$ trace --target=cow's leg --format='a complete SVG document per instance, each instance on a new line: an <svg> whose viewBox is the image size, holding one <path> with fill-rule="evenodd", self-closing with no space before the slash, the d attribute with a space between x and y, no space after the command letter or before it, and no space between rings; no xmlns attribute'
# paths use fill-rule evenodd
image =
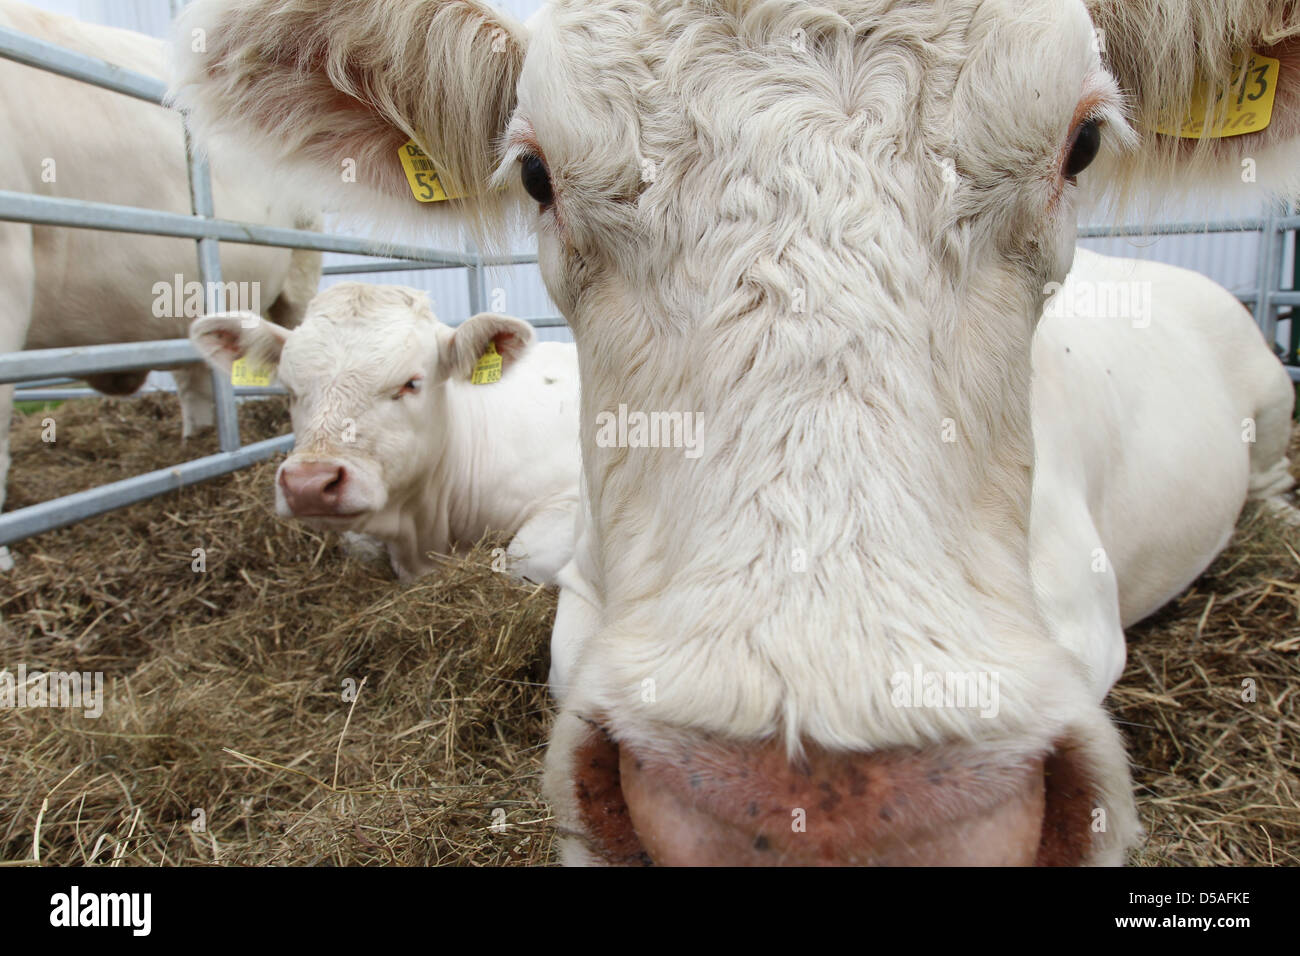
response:
<svg viewBox="0 0 1300 956"><path fill-rule="evenodd" d="M183 438L189 438L215 426L215 407L210 368L204 364L194 364L175 368L170 371L175 379L182 411L183 427Z"/></svg>
<svg viewBox="0 0 1300 956"><path fill-rule="evenodd" d="M1254 418L1254 442L1250 446L1250 460L1251 468L1249 498L1266 500L1294 511L1283 496L1295 486L1286 452L1290 442L1295 399L1295 390L1288 373L1269 357L1268 366L1262 369L1258 377L1259 387Z"/></svg>
<svg viewBox="0 0 1300 956"><path fill-rule="evenodd" d="M601 600L592 584L595 579L595 570L591 555L585 506L580 501L577 513L570 517L574 538L572 559L560 569L556 576L559 592L556 615L551 638L551 661L548 679L551 692L557 703L563 703L572 684L578 658L584 645L599 631Z"/></svg>
<svg viewBox="0 0 1300 956"><path fill-rule="evenodd" d="M0 354L22 350L26 340L31 314L34 286L34 268L31 228L28 224L0 222ZM14 386L0 384L0 510L3 510L11 458L9 448ZM0 572L12 568L12 559L7 547L0 545Z"/></svg>
<svg viewBox="0 0 1300 956"><path fill-rule="evenodd" d="M341 535L341 548L346 556L363 564L388 567L389 563L388 550L383 541L371 535L349 531L344 531Z"/></svg>
<svg viewBox="0 0 1300 956"><path fill-rule="evenodd" d="M537 583L548 585L553 584L559 571L571 559L574 549L574 508L570 505L546 509L526 521L513 538L507 550L507 556L512 573Z"/></svg>
<svg viewBox="0 0 1300 956"><path fill-rule="evenodd" d="M1055 492L1038 484L1051 485L1049 476L1036 475L1031 519L1030 554L1032 578L1042 614L1054 639L1069 650L1086 666L1095 699L1101 701L1123 672L1126 656L1125 639L1121 623L1117 577L1082 495L1061 487Z"/></svg>
<svg viewBox="0 0 1300 956"><path fill-rule="evenodd" d="M557 703L563 703L572 680L574 668L581 648L599 629L599 609L591 599L590 591L586 588L566 586L564 571L559 575L560 587L551 642L551 659L548 680L551 692Z"/></svg>

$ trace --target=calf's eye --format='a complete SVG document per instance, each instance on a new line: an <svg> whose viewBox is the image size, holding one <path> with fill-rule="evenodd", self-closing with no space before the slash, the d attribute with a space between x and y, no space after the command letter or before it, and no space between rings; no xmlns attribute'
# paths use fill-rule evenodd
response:
<svg viewBox="0 0 1300 956"><path fill-rule="evenodd" d="M535 155L527 155L520 160L522 185L530 196L543 207L551 205L554 200L552 185L549 174L541 158Z"/></svg>
<svg viewBox="0 0 1300 956"><path fill-rule="evenodd" d="M1089 119L1078 127L1067 150L1063 173L1067 180L1072 181L1096 159L1101 145L1101 133L1100 124L1097 120Z"/></svg>

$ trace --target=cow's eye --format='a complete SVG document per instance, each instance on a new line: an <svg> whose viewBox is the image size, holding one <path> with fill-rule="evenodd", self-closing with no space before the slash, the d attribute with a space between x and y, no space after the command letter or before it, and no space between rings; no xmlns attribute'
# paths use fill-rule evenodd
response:
<svg viewBox="0 0 1300 956"><path fill-rule="evenodd" d="M421 377L413 377L402 385L393 396L394 401L399 400L406 395L419 393L418 392L422 383Z"/></svg>
<svg viewBox="0 0 1300 956"><path fill-rule="evenodd" d="M1101 130L1099 120L1090 119L1082 123L1075 132L1067 150L1063 171L1064 177L1071 182L1095 160L1099 152L1101 144Z"/></svg>
<svg viewBox="0 0 1300 956"><path fill-rule="evenodd" d="M529 195L543 207L550 206L554 200L552 185L548 170L540 157L531 154L523 157L520 162L522 184Z"/></svg>

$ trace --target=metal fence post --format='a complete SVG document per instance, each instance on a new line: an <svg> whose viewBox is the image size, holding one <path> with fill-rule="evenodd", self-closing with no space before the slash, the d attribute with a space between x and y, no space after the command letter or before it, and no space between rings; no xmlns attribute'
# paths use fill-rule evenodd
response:
<svg viewBox="0 0 1300 956"><path fill-rule="evenodd" d="M1278 306L1276 299L1280 287L1283 262L1285 254L1286 233L1278 228L1278 219L1288 216L1289 204L1271 202L1264 216L1259 252L1258 293L1254 311L1255 319L1270 347L1277 351Z"/></svg>
<svg viewBox="0 0 1300 956"><path fill-rule="evenodd" d="M228 376L214 369L211 376L216 415L216 427L221 451L228 452L239 450L241 443L233 388ZM225 299L219 252L219 240L209 237L197 239L197 256L200 279L204 288L205 315L225 311ZM205 219L215 218L210 171L207 161L196 155L188 129L186 129L185 140L193 213Z"/></svg>
<svg viewBox="0 0 1300 956"><path fill-rule="evenodd" d="M469 316L485 311L486 292L485 279L485 273L482 256L475 243L467 240L465 246L467 254L473 258L473 263L467 267L468 296Z"/></svg>
<svg viewBox="0 0 1300 956"><path fill-rule="evenodd" d="M214 369L210 370L219 446L224 453L238 450L241 446L233 386L226 375ZM197 259L200 279L204 289L204 314L210 314L225 311L224 290L220 263L219 240L211 237L197 239ZM209 220L215 218L210 168L206 160L197 155L187 123L183 129L193 215ZM187 0L170 0L169 6L173 22L186 6Z"/></svg>

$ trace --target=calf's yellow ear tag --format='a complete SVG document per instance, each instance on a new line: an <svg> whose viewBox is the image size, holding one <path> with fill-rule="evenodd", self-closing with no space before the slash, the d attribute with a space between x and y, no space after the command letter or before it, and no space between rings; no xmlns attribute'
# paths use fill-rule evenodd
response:
<svg viewBox="0 0 1300 956"><path fill-rule="evenodd" d="M264 367L254 366L245 358L239 358L231 365L231 386L252 386L265 387L271 385L271 370Z"/></svg>
<svg viewBox="0 0 1300 956"><path fill-rule="evenodd" d="M399 158L410 188L415 199L423 203L437 202L460 197L448 194L441 183L430 158L413 140L408 140L398 151Z"/></svg>
<svg viewBox="0 0 1300 956"><path fill-rule="evenodd" d="M1216 89L1204 78L1198 79L1189 108L1179 114L1171 109L1160 112L1155 129L1162 134L1192 139L1224 138L1262 131L1270 125L1280 72L1280 60L1247 51L1233 58L1228 74L1231 78L1230 85Z"/></svg>
<svg viewBox="0 0 1300 956"><path fill-rule="evenodd" d="M493 384L501 380L503 361L495 346L495 342L489 342L485 351L476 364L471 377L472 384L477 385Z"/></svg>

